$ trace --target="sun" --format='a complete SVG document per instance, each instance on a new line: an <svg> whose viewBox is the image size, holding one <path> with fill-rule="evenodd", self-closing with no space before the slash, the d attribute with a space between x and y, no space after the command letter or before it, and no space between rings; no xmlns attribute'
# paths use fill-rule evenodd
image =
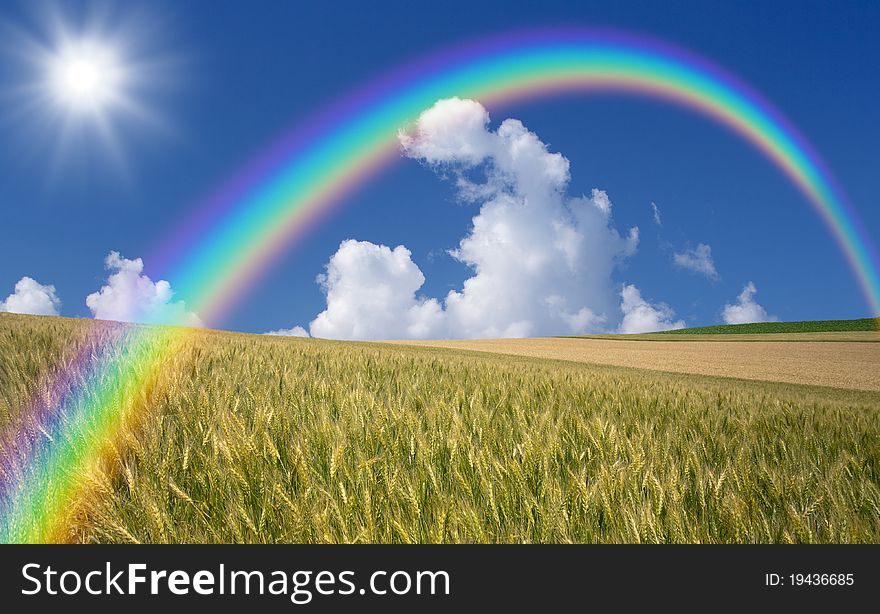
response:
<svg viewBox="0 0 880 614"><path fill-rule="evenodd" d="M54 104L73 113L99 113L123 102L126 96L126 70L117 51L107 44L87 40L71 42L48 58L46 74L47 84L50 89Z"/></svg>
<svg viewBox="0 0 880 614"><path fill-rule="evenodd" d="M27 153L54 173L65 168L72 171L86 166L110 170L125 179L131 170L128 160L134 147L145 139L175 136L173 128L168 122L165 111L179 82L180 58L168 38L169 26L151 12L129 6L85 2L80 5L53 3L49 1L33 14L33 18L16 24L0 24L0 55L9 60L10 78L4 84L5 105L1 108L12 120L7 123L18 133Z"/></svg>

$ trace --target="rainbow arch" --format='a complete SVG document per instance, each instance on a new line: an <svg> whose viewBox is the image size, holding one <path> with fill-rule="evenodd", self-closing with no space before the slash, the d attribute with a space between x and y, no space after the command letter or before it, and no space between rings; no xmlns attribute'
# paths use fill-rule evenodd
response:
<svg viewBox="0 0 880 614"><path fill-rule="evenodd" d="M457 48L410 66L364 88L279 140L228 184L222 187L178 232L158 259L168 265L172 283L194 297L193 308L207 321L218 321L276 256L317 218L330 211L341 197L397 157L397 132L439 99L454 96L472 98L490 104L575 90L624 92L665 100L712 118L752 144L791 180L827 225L844 254L874 314L880 314L880 278L877 254L862 223L823 161L790 122L748 86L708 62L676 48L649 39L605 31L549 30L500 37Z"/></svg>
<svg viewBox="0 0 880 614"><path fill-rule="evenodd" d="M455 48L399 70L359 90L277 140L194 211L148 260L159 263L174 287L186 293L191 307L209 324L215 324L281 251L329 211L349 192L396 158L398 132L438 99L454 96L474 98L488 104L573 90L626 92L672 102L714 119L751 143L788 177L825 222L846 257L874 315L880 313L880 281L877 256L863 225L822 161L796 129L750 88L706 61L660 42L618 33L559 29L509 35ZM185 329L139 328L127 336L122 349L82 352L67 370L40 388L48 391L21 412L31 426L4 435L4 469L0 477L0 541L52 541L65 539L65 525L86 482L76 476L88 475L111 446L117 432L127 421L138 419L132 400L138 390L148 387L187 334ZM31 437L36 423L45 437Z"/></svg>

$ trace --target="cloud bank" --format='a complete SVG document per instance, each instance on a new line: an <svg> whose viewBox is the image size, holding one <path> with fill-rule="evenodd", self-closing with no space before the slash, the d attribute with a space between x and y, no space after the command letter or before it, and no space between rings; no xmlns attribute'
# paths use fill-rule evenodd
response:
<svg viewBox="0 0 880 614"><path fill-rule="evenodd" d="M394 247L353 240L343 241L319 279L328 305L310 324L311 336L353 339L385 338L508 337L580 333L614 329L623 316L616 284L611 280L614 269L637 249L640 234L635 226L623 235L613 225L612 204L606 192L594 189L589 196L571 197L566 192L570 177L569 160L550 149L518 120L508 118L492 131L487 110L476 101L453 98L440 101L422 113L412 129L399 133L403 155L420 161L444 177L454 177L459 199L481 205L468 232L448 254L468 267L471 273L461 286L440 300L418 294L426 279L405 246Z"/></svg>
<svg viewBox="0 0 880 614"><path fill-rule="evenodd" d="M294 326L293 328L287 329L282 329L271 331L264 333L265 335L276 336L308 337L310 336L308 331L307 331L301 326Z"/></svg>
<svg viewBox="0 0 880 614"><path fill-rule="evenodd" d="M60 315L61 302L53 285L44 285L29 277L24 276L15 285L13 293L0 303L0 312L36 315Z"/></svg>
<svg viewBox="0 0 880 614"><path fill-rule="evenodd" d="M727 324L740 324L761 322L778 321L777 317L768 314L764 307L757 303L754 299L757 289L753 282L749 281L743 289L734 304L726 304L722 311L722 319Z"/></svg>
<svg viewBox="0 0 880 614"><path fill-rule="evenodd" d="M195 314L187 311L185 302L172 300L174 293L169 282L162 280L154 282L147 276L143 274L143 261L139 258L132 260L124 258L116 251L111 251L105 259L105 268L111 272L105 285L98 291L86 296L86 304L96 319L127 322L172 324L192 326L202 326L201 322Z"/></svg>

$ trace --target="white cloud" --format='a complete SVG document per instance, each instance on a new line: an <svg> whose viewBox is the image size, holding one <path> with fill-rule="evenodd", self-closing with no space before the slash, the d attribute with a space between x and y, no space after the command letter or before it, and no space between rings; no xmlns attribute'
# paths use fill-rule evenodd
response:
<svg viewBox="0 0 880 614"><path fill-rule="evenodd" d="M340 246L327 265L327 273L318 277L326 295L328 307L311 322L310 331L313 337L352 339L424 338L439 335L443 316L441 307L437 301L418 298L416 293L425 281L424 275L411 259L411 252L402 245L392 249L386 246L346 239Z"/></svg>
<svg viewBox="0 0 880 614"><path fill-rule="evenodd" d="M719 275L716 269L709 244L699 243L695 249L687 249L683 252L679 253L674 253L673 258L675 266L687 269L705 276L709 279L715 281L719 280Z"/></svg>
<svg viewBox="0 0 880 614"><path fill-rule="evenodd" d="M187 311L184 301L173 301L174 293L168 281L162 280L154 282L147 276L143 274L143 261L139 258L133 260L125 259L116 251L112 251L105 259L105 267L111 272L105 285L97 292L87 295L86 304L96 319L113 320L128 322L173 324L193 326L202 326L201 320L194 314Z"/></svg>
<svg viewBox="0 0 880 614"><path fill-rule="evenodd" d="M264 333L265 335L276 336L308 337L310 336L308 332L301 326L294 326L293 328L287 329L282 329L271 331Z"/></svg>
<svg viewBox="0 0 880 614"><path fill-rule="evenodd" d="M778 317L769 315L763 306L757 303L754 299L757 289L753 282L749 281L746 285L734 304L726 304L722 311L722 315L723 321L727 324L739 324L774 321L778 321Z"/></svg>
<svg viewBox="0 0 880 614"><path fill-rule="evenodd" d="M0 312L5 312L36 315L59 315L61 304L53 285L44 285L25 275L15 285L13 293L0 303Z"/></svg>
<svg viewBox="0 0 880 614"><path fill-rule="evenodd" d="M641 333L684 328L686 323L682 320L673 320L675 313L669 306L663 303L650 303L643 298L639 289L634 285L624 285L620 294L622 301L620 307L624 317L617 332L629 334L634 333Z"/></svg>
<svg viewBox="0 0 880 614"><path fill-rule="evenodd" d="M659 207L653 202L651 202L654 223L659 227L662 227L662 223L661 214Z"/></svg>
<svg viewBox="0 0 880 614"><path fill-rule="evenodd" d="M440 100L420 115L414 132L401 131L398 136L403 150L407 156L433 163L478 164L491 154L495 144L493 136L486 128L489 122L488 112L479 102L454 98Z"/></svg>
<svg viewBox="0 0 880 614"><path fill-rule="evenodd" d="M441 301L417 296L425 278L405 247L389 247L347 240L330 260L322 284L327 295L327 308L310 324L313 337L370 338L419 337L492 337L579 333L614 328L620 313L611 275L617 265L636 251L639 235L636 227L622 237L612 223L612 204L606 193L595 189L589 197L568 198L569 162L562 154L554 153L518 120L507 119L493 132L487 111L476 101L455 99L442 100L421 114L415 126L399 135L403 153L455 178L459 199L481 203L468 233L449 254L469 267L472 275ZM474 181L474 174L484 174L483 182Z"/></svg>

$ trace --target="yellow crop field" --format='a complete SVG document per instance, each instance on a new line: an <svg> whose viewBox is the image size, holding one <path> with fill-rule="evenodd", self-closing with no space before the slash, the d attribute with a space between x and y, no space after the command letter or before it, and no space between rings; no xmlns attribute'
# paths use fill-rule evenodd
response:
<svg viewBox="0 0 880 614"><path fill-rule="evenodd" d="M880 542L880 392L742 380L483 352L374 343L353 343L199 331L190 335L150 388L137 394L140 421L123 429L97 471L71 477L83 482L82 496L69 512L68 541L93 542ZM42 374L63 364L67 346L104 342L113 323L0 314L0 427L14 433L23 402L33 394ZM0 441L1 468L14 465L8 439Z"/></svg>
<svg viewBox="0 0 880 614"><path fill-rule="evenodd" d="M505 339L395 342L417 345L554 359L674 372L878 391L880 384L880 332L844 333L820 333L755 335L758 339L740 339L747 336L718 335L682 336L669 340L671 335L635 335L635 340L621 337Z"/></svg>

